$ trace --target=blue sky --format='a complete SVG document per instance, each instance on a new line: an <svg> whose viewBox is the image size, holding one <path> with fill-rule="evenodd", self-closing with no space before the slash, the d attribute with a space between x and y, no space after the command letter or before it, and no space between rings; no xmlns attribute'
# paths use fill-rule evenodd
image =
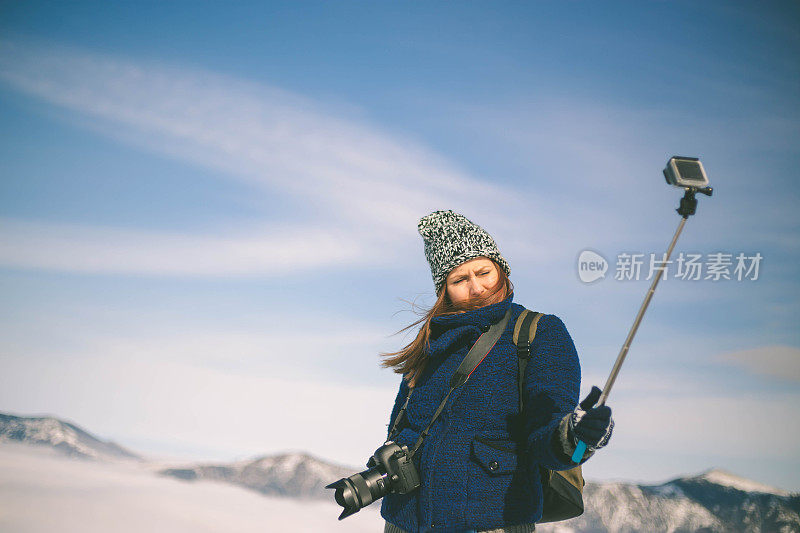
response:
<svg viewBox="0 0 800 533"><path fill-rule="evenodd" d="M758 281L665 280L658 289L610 401L617 421L614 443L587 466L587 478L655 481L716 466L791 490L800 490L797 408L800 397L798 310L800 114L799 10L794 3L669 2L629 3L277 3L231 6L220 3L69 3L5 2L0 10L0 268L1 292L0 410L25 414L52 413L145 452L189 458L224 459L302 448L337 461L360 464L382 438L398 378L378 365L377 352L398 349L405 337L391 335L413 319L407 301L430 302L433 288L415 223L434 209L456 209L491 232L510 264L518 303L562 317L581 355L584 391L603 383L648 286L646 280L580 282L576 262L581 250L594 249L612 263L620 252L663 253L677 225L680 191L666 186L660 171L672 154L701 156L715 190L714 198L700 197L698 215L689 220L675 252L762 254Z"/></svg>

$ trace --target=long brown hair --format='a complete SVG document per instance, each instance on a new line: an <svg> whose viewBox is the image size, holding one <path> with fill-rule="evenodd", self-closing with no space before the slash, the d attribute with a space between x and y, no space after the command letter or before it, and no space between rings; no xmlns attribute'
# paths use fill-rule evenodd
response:
<svg viewBox="0 0 800 533"><path fill-rule="evenodd" d="M487 293L478 298L472 299L465 305L455 306L447 295L446 283L441 287L436 301L430 309L420 312L421 318L396 333L405 332L421 324L416 336L409 344L399 351L379 354L385 359L381 362L382 367L392 368L395 373L403 374L409 385L413 387L425 368L427 361L427 354L431 330L430 326L432 318L444 315L454 314L479 308L489 304L496 294L501 293L504 300L513 290L513 285L505 272L493 259L492 261L498 273L498 281Z"/></svg>

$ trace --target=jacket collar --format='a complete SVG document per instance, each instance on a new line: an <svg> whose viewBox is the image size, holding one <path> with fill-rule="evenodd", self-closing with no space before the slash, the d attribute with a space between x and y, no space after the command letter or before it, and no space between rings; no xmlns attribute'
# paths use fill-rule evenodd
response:
<svg viewBox="0 0 800 533"><path fill-rule="evenodd" d="M481 333L487 330L493 324L501 320L509 308L513 300L513 293L500 302L462 313L438 316L431 319L431 336L429 344L429 356L436 356L458 346L463 342L473 343Z"/></svg>

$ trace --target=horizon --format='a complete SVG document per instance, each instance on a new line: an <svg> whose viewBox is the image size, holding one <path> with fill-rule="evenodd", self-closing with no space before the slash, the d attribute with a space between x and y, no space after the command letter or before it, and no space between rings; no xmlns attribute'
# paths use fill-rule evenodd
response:
<svg viewBox="0 0 800 533"><path fill-rule="evenodd" d="M160 463L164 465L171 464L177 466L228 464L264 459L298 455L339 467L351 468L355 474L362 468L338 462L334 459L314 454L306 450L298 449L289 449L240 457L212 460L198 457L157 455L144 454L112 437L96 435L89 429L72 420L67 420L54 415L25 415L6 412L0 412L0 414L29 419L52 419L62 423L67 423L77 428L103 443L116 445L132 455L137 460L147 463ZM703 478L710 474L717 473L731 476L737 479L761 485L766 489L773 489L791 495L799 495L800 491L791 491L783 487L766 485L759 480L744 477L734 472L716 466L711 466L698 472L677 473L661 481L641 481L633 479L607 479L600 481L588 478L586 483L622 483L646 486L657 486L681 479ZM8 443L52 449L50 445L39 443L25 443L12 440L0 441L0 445ZM65 460L74 458L60 450L57 450ZM89 458L102 462L102 458Z"/></svg>

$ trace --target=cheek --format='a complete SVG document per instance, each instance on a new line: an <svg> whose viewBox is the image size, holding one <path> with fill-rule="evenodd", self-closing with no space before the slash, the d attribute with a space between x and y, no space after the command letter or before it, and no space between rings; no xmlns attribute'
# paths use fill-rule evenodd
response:
<svg viewBox="0 0 800 533"><path fill-rule="evenodd" d="M497 284L499 280L499 276L496 274L492 275L490 275L485 278L483 285L486 288L492 288Z"/></svg>
<svg viewBox="0 0 800 533"><path fill-rule="evenodd" d="M468 298L469 294L468 289L464 283L457 285L451 285L447 286L447 293L452 303L458 303Z"/></svg>

